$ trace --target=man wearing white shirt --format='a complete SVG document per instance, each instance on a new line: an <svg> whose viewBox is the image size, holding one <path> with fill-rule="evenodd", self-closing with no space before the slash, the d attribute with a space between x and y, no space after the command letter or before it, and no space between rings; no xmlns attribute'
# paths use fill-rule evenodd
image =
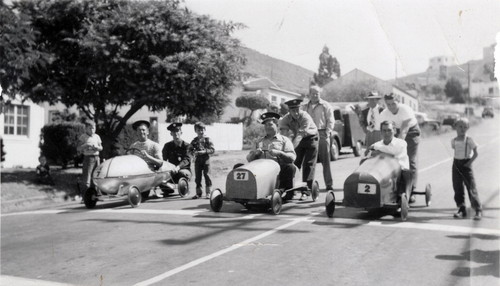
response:
<svg viewBox="0 0 500 286"><path fill-rule="evenodd" d="M411 173L411 182L412 187L411 191L414 192L416 188L417 178L417 153L420 140L420 131L417 120L413 111L409 106L398 103L395 99L392 93L384 96L385 103L387 107L381 114L382 121L391 121L395 123L395 127L397 130L397 137L405 140L407 144L407 154L409 158L409 165ZM415 199L414 194L410 196L410 203L414 203Z"/></svg>
<svg viewBox="0 0 500 286"><path fill-rule="evenodd" d="M333 110L329 103L322 99L321 98L321 93L322 89L318 86L314 85L310 87L309 97L309 101L306 105L302 105L302 109L309 113L318 129L319 135L318 158L321 162L323 167L323 175L327 191L329 190L333 190L333 182L330 164L330 138L333 133L335 120L333 114Z"/></svg>
<svg viewBox="0 0 500 286"><path fill-rule="evenodd" d="M403 170L408 170L410 166L409 162L409 158L407 154L407 144L405 140L395 137L394 136L395 132L395 127L393 122L386 121L382 122L380 127L383 139L372 144L369 149L372 151L371 155L375 156L381 153L392 155L393 157L397 159L400 165Z"/></svg>
<svg viewBox="0 0 500 286"><path fill-rule="evenodd" d="M377 92L371 92L366 98L368 102L368 107L361 112L361 117L360 122L363 129L365 133L365 146L369 147L374 143L381 140L380 126L381 120L381 112L385 109L380 105L378 103L381 98Z"/></svg>

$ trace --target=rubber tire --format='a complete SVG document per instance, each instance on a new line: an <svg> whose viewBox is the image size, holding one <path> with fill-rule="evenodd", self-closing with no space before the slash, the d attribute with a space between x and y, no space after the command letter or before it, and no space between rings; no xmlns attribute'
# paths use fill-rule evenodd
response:
<svg viewBox="0 0 500 286"><path fill-rule="evenodd" d="M281 192L278 190L274 190L271 200L271 204L270 209L271 207L271 211L274 215L278 215L281 211L282 207L282 203Z"/></svg>
<svg viewBox="0 0 500 286"><path fill-rule="evenodd" d="M409 204L408 197L406 193L403 193L401 196L401 219L402 221L406 221L408 216L409 208Z"/></svg>
<svg viewBox="0 0 500 286"><path fill-rule="evenodd" d="M333 218L333 217L335 210L335 196L333 192L333 191L330 190L326 195L325 202L325 209L326 213L329 218Z"/></svg>
<svg viewBox="0 0 500 286"><path fill-rule="evenodd" d="M190 191L189 188L189 183L186 178L180 178L177 184L177 189L180 196L184 198L184 197L189 196Z"/></svg>
<svg viewBox="0 0 500 286"><path fill-rule="evenodd" d="M319 196L320 191L319 184L317 181L314 181L312 185L311 192L311 198L314 203Z"/></svg>
<svg viewBox="0 0 500 286"><path fill-rule="evenodd" d="M331 161L336 161L338 160L340 155L340 151L339 146L336 140L332 138L331 146L330 151L330 157Z"/></svg>
<svg viewBox="0 0 500 286"><path fill-rule="evenodd" d="M432 195L431 186L430 184L427 184L425 190L425 198L426 206L430 206L431 204L431 199Z"/></svg>
<svg viewBox="0 0 500 286"><path fill-rule="evenodd" d="M97 200L97 191L92 186L85 191L83 198L84 203L87 209L92 209L96 206Z"/></svg>
<svg viewBox="0 0 500 286"><path fill-rule="evenodd" d="M138 207L140 204L142 199L142 195L140 191L137 187L133 186L131 186L128 191L127 198L130 205L134 208Z"/></svg>
<svg viewBox="0 0 500 286"><path fill-rule="evenodd" d="M352 146L353 153L355 157L359 157L361 155L362 151L362 146L360 142L358 140L355 145L356 146Z"/></svg>
<svg viewBox="0 0 500 286"><path fill-rule="evenodd" d="M210 193L210 206L213 212L218 212L221 210L223 203L223 195L220 189L217 188Z"/></svg>

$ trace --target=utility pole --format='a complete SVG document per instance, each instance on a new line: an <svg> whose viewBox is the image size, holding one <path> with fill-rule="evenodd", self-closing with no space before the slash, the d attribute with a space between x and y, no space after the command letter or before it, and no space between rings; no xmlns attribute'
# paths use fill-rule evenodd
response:
<svg viewBox="0 0 500 286"><path fill-rule="evenodd" d="M468 80L468 91L467 98L468 96L468 101L469 105L471 103L471 99L470 88L471 87L470 82L470 60L467 64Z"/></svg>

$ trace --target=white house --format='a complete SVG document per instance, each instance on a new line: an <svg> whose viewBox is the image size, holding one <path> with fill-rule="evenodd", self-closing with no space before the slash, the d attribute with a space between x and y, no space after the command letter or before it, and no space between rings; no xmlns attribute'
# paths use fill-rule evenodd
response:
<svg viewBox="0 0 500 286"><path fill-rule="evenodd" d="M2 126L0 136L2 137L6 154L2 166L7 168L16 167L35 167L39 164L38 159L40 152L39 146L41 130L45 123L44 116L44 108L28 100L23 102L18 98L6 102L2 102L0 113L0 126Z"/></svg>
<svg viewBox="0 0 500 286"><path fill-rule="evenodd" d="M394 85L392 87L392 92L396 97L400 103L410 106L413 110L414 111L419 111L419 104L417 95L416 91L406 91Z"/></svg>

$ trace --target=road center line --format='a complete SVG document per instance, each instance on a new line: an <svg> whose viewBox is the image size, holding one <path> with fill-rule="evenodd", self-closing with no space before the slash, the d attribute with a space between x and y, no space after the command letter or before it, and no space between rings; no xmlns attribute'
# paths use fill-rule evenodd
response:
<svg viewBox="0 0 500 286"><path fill-rule="evenodd" d="M308 216L301 219L296 219L290 222L275 228L256 236L238 243L209 255L200 258L176 268L154 277L136 284L133 286L145 286L153 284L165 279L180 272L184 271L207 261L232 251L268 236L269 236L281 230L285 229L298 223L307 220L311 216Z"/></svg>

